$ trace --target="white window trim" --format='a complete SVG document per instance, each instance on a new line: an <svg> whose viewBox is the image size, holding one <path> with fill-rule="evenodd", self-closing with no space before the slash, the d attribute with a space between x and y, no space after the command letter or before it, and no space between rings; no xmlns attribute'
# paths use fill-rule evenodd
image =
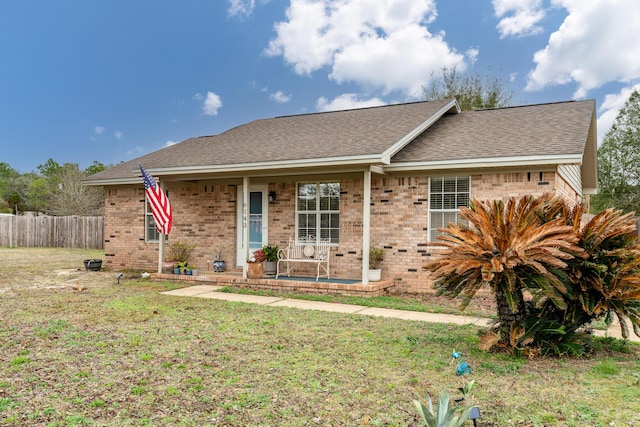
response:
<svg viewBox="0 0 640 427"><path fill-rule="evenodd" d="M428 184L428 206L427 239L428 243L438 242L438 239L432 239L432 229L431 225L432 221L432 217L431 216L432 212L439 213L454 213L459 214L460 209L432 209L431 206L432 197L431 186L432 182L432 177L429 177ZM456 175L454 176L440 176L434 177L440 179L452 179L467 178L469 191L468 192L468 201L471 201L471 175L464 175L460 176ZM460 215L455 215L458 220ZM458 221L455 222L458 224Z"/></svg>

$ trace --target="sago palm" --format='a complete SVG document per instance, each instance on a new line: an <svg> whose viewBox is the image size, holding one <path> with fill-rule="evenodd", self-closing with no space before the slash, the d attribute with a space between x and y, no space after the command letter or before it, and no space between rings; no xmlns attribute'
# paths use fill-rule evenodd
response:
<svg viewBox="0 0 640 427"><path fill-rule="evenodd" d="M580 229L580 244L588 255L587 259L577 259L570 262L569 275L570 284L574 289L565 314L573 322L579 325L588 323L595 319L605 317L609 323L614 313L619 319L623 336L628 338L630 322L636 334L640 336L640 249L636 221L632 213L624 214L620 211L608 209L596 215Z"/></svg>
<svg viewBox="0 0 640 427"><path fill-rule="evenodd" d="M576 245L578 238L572 227L564 223L561 217L544 222L540 213L553 197L549 196L537 198L526 196L519 199L511 198L505 203L501 200L482 202L473 199L469 208L461 208L460 217L468 222L468 226L450 224L438 238L439 242L432 244L442 247L441 256L424 266L432 275L437 293L451 298L463 296L463 309L480 289L487 288L494 293L497 305L499 322L498 329L501 341L508 345L514 346L513 335L516 324L528 316L531 306L526 303L525 292L529 295L541 294L561 310L566 308L565 293L569 292L565 282L561 280L562 270L567 267L567 261L583 254L582 249Z"/></svg>

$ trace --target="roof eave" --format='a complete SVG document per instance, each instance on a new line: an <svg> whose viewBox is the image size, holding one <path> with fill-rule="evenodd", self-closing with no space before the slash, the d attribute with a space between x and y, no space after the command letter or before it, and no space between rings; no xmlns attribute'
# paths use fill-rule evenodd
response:
<svg viewBox="0 0 640 427"><path fill-rule="evenodd" d="M379 153L374 155L362 155L358 156L292 160L271 162L247 163L214 166L210 165L204 166L194 166L163 168L145 168L149 173L157 179L162 179L162 177L169 176L173 179L182 175L188 176L193 179L200 175L225 175L234 174L240 176L258 172L279 171L298 169L338 168L348 166L353 166L360 169L376 165L385 165L389 163L389 159L383 159ZM107 179L83 182L86 185L97 186L135 184L139 183L141 174L139 168L131 169L132 178Z"/></svg>
<svg viewBox="0 0 640 427"><path fill-rule="evenodd" d="M385 167L385 172L405 172L423 170L427 170L489 168L520 167L525 166L555 165L566 164L580 164L582 159L581 154L566 154L568 155L546 156L531 156L495 158L465 159L438 161L407 162L392 164Z"/></svg>

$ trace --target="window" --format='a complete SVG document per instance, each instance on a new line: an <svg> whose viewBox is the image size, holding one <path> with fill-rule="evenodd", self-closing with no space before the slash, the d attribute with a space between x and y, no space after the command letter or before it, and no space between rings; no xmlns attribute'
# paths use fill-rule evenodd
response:
<svg viewBox="0 0 640 427"><path fill-rule="evenodd" d="M156 227L155 219L154 219L148 199L145 196L145 240L154 242L155 241L159 241L159 233Z"/></svg>
<svg viewBox="0 0 640 427"><path fill-rule="evenodd" d="M329 238L335 244L339 243L339 217L340 195L340 183L299 183L297 190L296 221L297 239Z"/></svg>
<svg viewBox="0 0 640 427"><path fill-rule="evenodd" d="M459 207L463 206L468 207L470 196L470 181L469 177L448 177L446 178L431 178L430 183L430 187L429 230L429 241L437 241L436 236L442 234L437 228L446 227L450 223L459 224L466 223L459 218Z"/></svg>

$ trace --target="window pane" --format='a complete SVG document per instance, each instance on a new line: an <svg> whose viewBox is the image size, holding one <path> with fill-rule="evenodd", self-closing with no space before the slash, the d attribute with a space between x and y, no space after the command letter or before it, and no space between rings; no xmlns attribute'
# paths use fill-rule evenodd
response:
<svg viewBox="0 0 640 427"><path fill-rule="evenodd" d="M431 194L430 201L430 208L433 209L442 209L442 195L440 194Z"/></svg>
<svg viewBox="0 0 640 427"><path fill-rule="evenodd" d="M443 204L442 208L445 209L455 209L457 208L456 201L456 195L454 194L444 194L443 197Z"/></svg>
<svg viewBox="0 0 640 427"><path fill-rule="evenodd" d="M443 190L445 192L455 192L456 190L456 179L447 179L444 181Z"/></svg>
<svg viewBox="0 0 640 427"><path fill-rule="evenodd" d="M443 179L441 178L432 178L431 181L431 192L442 192L443 186Z"/></svg>
<svg viewBox="0 0 640 427"><path fill-rule="evenodd" d="M464 207L468 207L469 205L469 194L467 193L460 193L458 194L457 195L457 199L456 208Z"/></svg>
<svg viewBox="0 0 640 427"><path fill-rule="evenodd" d="M470 180L467 178L458 178L457 183L457 191L460 193L469 193L469 186Z"/></svg>

